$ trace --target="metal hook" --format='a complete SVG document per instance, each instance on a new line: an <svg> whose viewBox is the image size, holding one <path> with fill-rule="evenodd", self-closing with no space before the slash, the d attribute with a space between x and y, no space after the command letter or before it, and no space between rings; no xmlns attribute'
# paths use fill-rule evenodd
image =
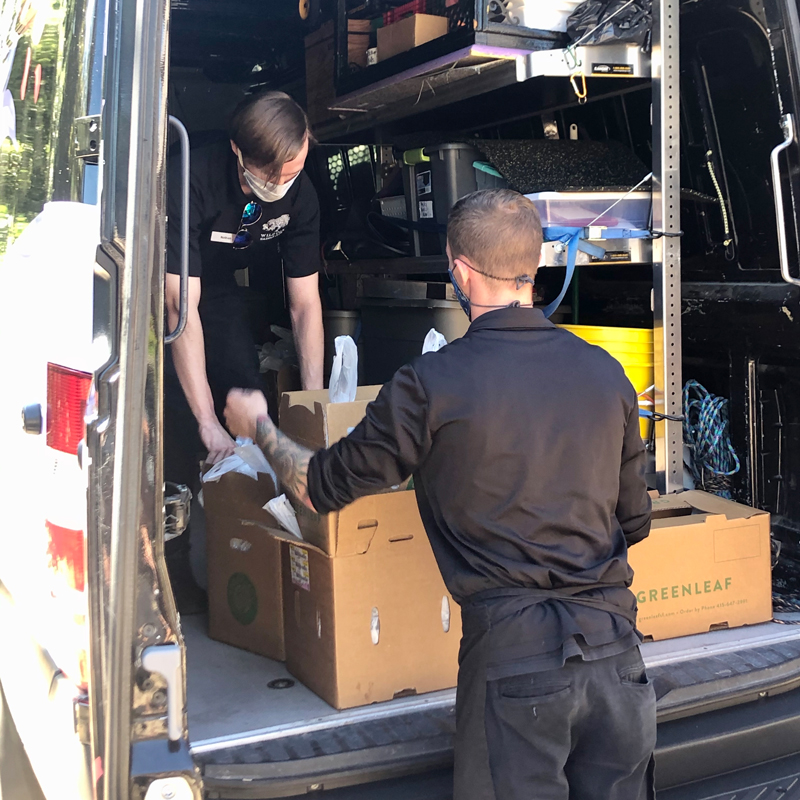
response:
<svg viewBox="0 0 800 800"><path fill-rule="evenodd" d="M564 59L568 69L571 71L577 71L582 66L582 62L579 58L573 46L568 46L564 52Z"/></svg>

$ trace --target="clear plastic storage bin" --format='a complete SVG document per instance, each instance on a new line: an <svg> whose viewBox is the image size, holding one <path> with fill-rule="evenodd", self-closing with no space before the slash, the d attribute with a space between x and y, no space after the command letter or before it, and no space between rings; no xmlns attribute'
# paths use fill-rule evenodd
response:
<svg viewBox="0 0 800 800"><path fill-rule="evenodd" d="M649 228L651 204L651 192L634 192L625 197L626 192L541 192L525 195L536 204L543 227L578 227L590 225L611 228L619 228L645 230ZM617 200L622 201L610 208Z"/></svg>

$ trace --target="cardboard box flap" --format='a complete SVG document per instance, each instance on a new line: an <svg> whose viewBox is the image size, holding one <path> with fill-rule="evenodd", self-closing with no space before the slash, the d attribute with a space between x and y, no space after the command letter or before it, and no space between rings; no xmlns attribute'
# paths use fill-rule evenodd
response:
<svg viewBox="0 0 800 800"><path fill-rule="evenodd" d="M298 544L304 544L303 540L299 539L292 534L278 527L276 522L274 525L268 525L263 522L250 519L242 519L237 521L243 528L252 527L257 528L264 531L274 538L280 540L287 541Z"/></svg>
<svg viewBox="0 0 800 800"><path fill-rule="evenodd" d="M723 514L728 520L739 519L748 519L754 516L768 514L765 511L747 506L698 490L692 490L682 493L686 499L694 508L703 513Z"/></svg>
<svg viewBox="0 0 800 800"><path fill-rule="evenodd" d="M652 504L654 526L659 527L686 524L698 524L700 516L721 515L730 521L740 519L749 519L755 516L766 514L766 512L697 490L690 490L677 494L663 496L653 500Z"/></svg>
<svg viewBox="0 0 800 800"><path fill-rule="evenodd" d="M286 393L282 396L279 417L281 430L295 440L313 449L328 447L343 437L363 419L368 404L378 396L381 386L366 386L357 388L356 400L351 403L330 403L327 390L322 390Z"/></svg>
<svg viewBox="0 0 800 800"><path fill-rule="evenodd" d="M254 481L251 477L240 473L230 472L220 477L219 481L210 482L202 484L205 513L210 516L223 515L229 518L246 519L259 521L271 527L278 527L277 522L263 507L266 503L278 495L272 477L264 473L258 473L258 480Z"/></svg>

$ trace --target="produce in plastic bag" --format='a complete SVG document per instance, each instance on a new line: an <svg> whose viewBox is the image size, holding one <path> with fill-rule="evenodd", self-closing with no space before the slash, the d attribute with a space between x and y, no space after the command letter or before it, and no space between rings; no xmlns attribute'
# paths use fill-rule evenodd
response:
<svg viewBox="0 0 800 800"><path fill-rule="evenodd" d="M358 381L357 373L358 369L358 353L354 340L349 336L338 336L335 340L335 351L329 387L329 398L331 403L351 402L355 400Z"/></svg>
<svg viewBox="0 0 800 800"><path fill-rule="evenodd" d="M285 530L299 539L303 539L297 520L295 510L291 505L285 494L283 494L268 501L262 508L269 512Z"/></svg>
<svg viewBox="0 0 800 800"><path fill-rule="evenodd" d="M203 482L211 482L219 480L222 475L231 472L238 472L258 481L258 472L269 474L276 486L278 483L277 478L272 468L261 449L249 438L237 437L234 453L216 464L201 477Z"/></svg>
<svg viewBox="0 0 800 800"><path fill-rule="evenodd" d="M434 328L431 328L424 340L422 351L423 354L430 352L436 352L448 343L447 342L446 338Z"/></svg>
<svg viewBox="0 0 800 800"><path fill-rule="evenodd" d="M292 331L273 324L269 329L277 338L276 342L269 341L257 348L261 373L272 371L278 371L285 366L298 366L298 359Z"/></svg>
<svg viewBox="0 0 800 800"><path fill-rule="evenodd" d="M649 51L652 23L651 0L607 0L585 0L572 13L567 22L567 31L572 44L593 45L616 43L633 43Z"/></svg>

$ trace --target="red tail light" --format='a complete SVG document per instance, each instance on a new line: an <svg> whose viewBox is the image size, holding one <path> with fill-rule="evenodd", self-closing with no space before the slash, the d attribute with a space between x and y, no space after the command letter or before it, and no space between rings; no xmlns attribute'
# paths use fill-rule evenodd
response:
<svg viewBox="0 0 800 800"><path fill-rule="evenodd" d="M49 541L47 553L50 559L50 567L71 589L81 592L85 589L85 555L84 532L80 530L74 530L62 527L46 521Z"/></svg>
<svg viewBox="0 0 800 800"><path fill-rule="evenodd" d="M83 415L91 380L91 374L49 363L47 367L47 445L57 450L75 455L80 441L83 437L84 425Z"/></svg>

